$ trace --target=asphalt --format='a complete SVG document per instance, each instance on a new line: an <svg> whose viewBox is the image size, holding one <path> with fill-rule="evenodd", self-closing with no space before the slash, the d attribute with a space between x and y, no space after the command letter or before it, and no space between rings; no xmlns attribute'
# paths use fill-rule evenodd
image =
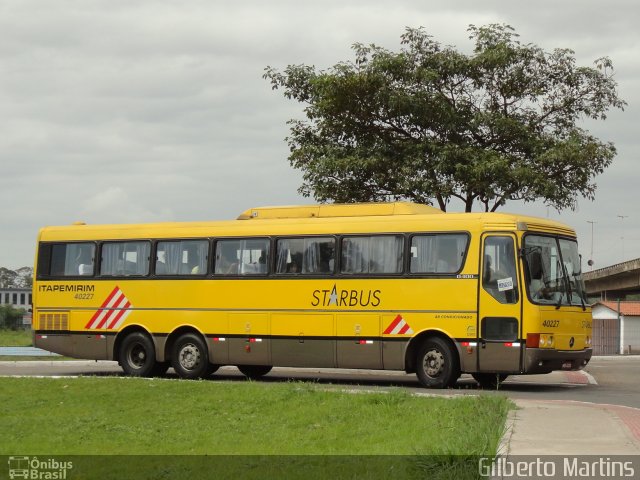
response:
<svg viewBox="0 0 640 480"><path fill-rule="evenodd" d="M624 406L564 400L546 400L512 399L518 408L511 411L499 451L503 456L544 456L548 455L563 456L573 456L640 455L640 409ZM573 372L556 371L546 375L545 383L596 384L598 380L585 371ZM521 382L534 381L531 376L510 377ZM616 361L616 357L611 357L610 361ZM640 368L640 357L637 366Z"/></svg>

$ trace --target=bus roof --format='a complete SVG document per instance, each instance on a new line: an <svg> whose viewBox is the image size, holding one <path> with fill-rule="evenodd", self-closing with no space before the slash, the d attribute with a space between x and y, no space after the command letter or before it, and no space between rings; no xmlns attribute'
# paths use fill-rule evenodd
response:
<svg viewBox="0 0 640 480"><path fill-rule="evenodd" d="M307 218L361 217L376 216L399 215L442 214L441 210L431 206L407 202L380 202L374 203L332 204L326 204L302 206L282 206L251 208L239 215L238 220L256 219Z"/></svg>
<svg viewBox="0 0 640 480"><path fill-rule="evenodd" d="M559 222L542 218L506 213L445 213L433 207L403 202L374 204L320 205L252 208L245 211L235 220L191 222L173 222L134 224L112 224L88 225L78 221L74 225L45 227L40 230L40 241L97 240L136 238L191 238L213 236L249 236L364 233L373 232L466 231L473 232L526 230L575 237L575 230Z"/></svg>

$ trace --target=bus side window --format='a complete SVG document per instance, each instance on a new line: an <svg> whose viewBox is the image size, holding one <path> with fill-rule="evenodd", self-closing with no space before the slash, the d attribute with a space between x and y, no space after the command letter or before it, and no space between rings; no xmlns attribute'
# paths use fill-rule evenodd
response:
<svg viewBox="0 0 640 480"><path fill-rule="evenodd" d="M396 235L376 235L374 236L355 236L343 238L342 243L341 273L348 274L371 274L378 275L403 273L404 237Z"/></svg>
<svg viewBox="0 0 640 480"><path fill-rule="evenodd" d="M216 244L216 249L214 273L217 275L227 275L231 276L246 275L264 275L268 273L269 257L269 240L262 238L249 238L243 239L218 240Z"/></svg>
<svg viewBox="0 0 640 480"><path fill-rule="evenodd" d="M239 245L239 241L235 240L221 240L216 243L215 264L214 273L218 275L237 275L239 270L238 255Z"/></svg>
<svg viewBox="0 0 640 480"><path fill-rule="evenodd" d="M94 263L96 247L94 243L82 242L84 243L64 243L41 246L40 249L42 256L47 262L39 262L38 271L38 275L43 276L58 277L91 276L94 274Z"/></svg>
<svg viewBox="0 0 640 480"><path fill-rule="evenodd" d="M452 274L458 272L462 269L462 265L468 245L468 236L465 234L430 234L426 235L416 235L411 238L411 245L410 250L411 254L410 269L410 273L429 274Z"/></svg>
<svg viewBox="0 0 640 480"><path fill-rule="evenodd" d="M155 271L156 275L202 275L207 273L208 249L208 240L180 240L178 241L162 241L157 244Z"/></svg>
<svg viewBox="0 0 640 480"><path fill-rule="evenodd" d="M129 242L111 242L102 244L102 251L100 267L100 274L103 276L144 276L149 273L150 255L150 243L147 241L133 241Z"/></svg>
<svg viewBox="0 0 640 480"><path fill-rule="evenodd" d="M335 246L335 239L332 237L306 237L302 238L281 238L277 240L276 249L276 274L294 274L309 275L328 274L333 273Z"/></svg>

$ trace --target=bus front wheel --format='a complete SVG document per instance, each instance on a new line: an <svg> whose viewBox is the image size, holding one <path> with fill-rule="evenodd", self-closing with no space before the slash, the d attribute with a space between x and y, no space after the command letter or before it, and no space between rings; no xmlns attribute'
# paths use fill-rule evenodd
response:
<svg viewBox="0 0 640 480"><path fill-rule="evenodd" d="M147 377L153 375L155 364L156 366L155 355L155 349L152 341L148 336L141 332L133 332L125 337L120 347L118 358L120 364L125 373L131 376L142 377Z"/></svg>
<svg viewBox="0 0 640 480"><path fill-rule="evenodd" d="M460 375L459 364L459 360L455 351L449 343L442 339L437 337L433 337L426 340L419 349L416 360L416 373L420 382L424 387L431 388L446 388L455 385L456 382Z"/></svg>
<svg viewBox="0 0 640 480"><path fill-rule="evenodd" d="M171 363L176 373L182 378L191 379L202 378L208 375L209 369L209 365L207 347L204 341L199 335L192 333L187 333L180 336L176 341L174 345L171 358Z"/></svg>

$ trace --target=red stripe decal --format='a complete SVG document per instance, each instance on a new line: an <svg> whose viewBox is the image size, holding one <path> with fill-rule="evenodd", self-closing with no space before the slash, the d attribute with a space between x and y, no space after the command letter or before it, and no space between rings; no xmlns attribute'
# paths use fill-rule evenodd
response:
<svg viewBox="0 0 640 480"><path fill-rule="evenodd" d="M402 319L401 315L398 315L394 320L387 328L383 333L384 334L390 334L393 330L402 320Z"/></svg>
<svg viewBox="0 0 640 480"><path fill-rule="evenodd" d="M85 327L86 329L90 328L90 326L97 318L100 314L105 308L114 296L119 290L119 286L116 286L101 306L95 313Z"/></svg>
<svg viewBox="0 0 640 480"><path fill-rule="evenodd" d="M406 322L399 332L399 334L405 334L410 328L410 327Z"/></svg>
<svg viewBox="0 0 640 480"><path fill-rule="evenodd" d="M131 304L128 300L126 303L120 310L108 327L108 329L110 329L114 328L114 327L118 321L131 305Z"/></svg>
<svg viewBox="0 0 640 480"><path fill-rule="evenodd" d="M119 290L119 294L116 300L111 308L109 308L107 312L102 319L99 324L96 328L102 328L114 314L116 312L113 308L117 307L117 306L124 298L124 294L120 291Z"/></svg>

